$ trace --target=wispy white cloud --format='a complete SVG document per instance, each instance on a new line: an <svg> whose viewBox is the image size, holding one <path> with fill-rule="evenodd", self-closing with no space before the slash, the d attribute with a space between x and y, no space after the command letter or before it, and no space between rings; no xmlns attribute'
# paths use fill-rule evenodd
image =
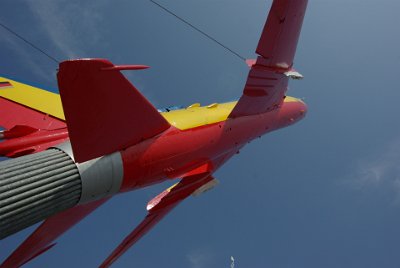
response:
<svg viewBox="0 0 400 268"><path fill-rule="evenodd" d="M101 39L100 28L97 26L103 18L105 0L91 1L81 1L75 2L64 0L55 1L51 0L39 0L37 1L27 1L28 6L40 24L39 27L44 30L53 46L62 53L61 58L74 58L86 56L90 49L91 45L98 43Z"/></svg>
<svg viewBox="0 0 400 268"><path fill-rule="evenodd" d="M389 194L393 195L394 201L400 204L400 139L391 142L384 148L380 151L374 153L359 160L357 164L354 172L349 178L350 185L359 190L380 189L386 190Z"/></svg>
<svg viewBox="0 0 400 268"><path fill-rule="evenodd" d="M7 33L8 34L4 34L0 40L0 46L2 47L6 47L15 51L20 57L23 61L25 66L29 67L30 70L36 75L40 77L44 80L49 82L53 81L55 76L49 75L49 73L42 68L38 68L38 65L29 50L27 50L25 44L16 39L12 36Z"/></svg>
<svg viewBox="0 0 400 268"><path fill-rule="evenodd" d="M196 250L187 254L187 258L190 264L189 268L205 268L210 266L210 263L213 258L212 254L206 251L202 250Z"/></svg>

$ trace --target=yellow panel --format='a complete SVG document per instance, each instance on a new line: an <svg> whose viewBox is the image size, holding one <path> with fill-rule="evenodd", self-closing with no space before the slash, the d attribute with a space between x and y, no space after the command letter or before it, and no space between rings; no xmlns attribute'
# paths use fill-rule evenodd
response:
<svg viewBox="0 0 400 268"><path fill-rule="evenodd" d="M65 119L59 94L54 93L44 90L25 84L6 78L0 76L0 82L9 82L13 85L11 87L0 89L0 96L7 99L31 108L38 111L45 113L65 121Z"/></svg>
<svg viewBox="0 0 400 268"><path fill-rule="evenodd" d="M196 104L195 106L191 105L186 109L174 110L169 112L165 112L161 113L168 122L172 125L179 129L184 130L190 129L196 127L221 122L226 120L233 109L237 102L233 102L223 103L219 104L215 103L202 107ZM301 100L293 97L287 96L283 102L296 102Z"/></svg>
<svg viewBox="0 0 400 268"><path fill-rule="evenodd" d="M212 109L206 106L202 107L192 107L187 109L175 110L168 112L161 113L168 122L179 129L184 130L205 125L225 121L230 113L237 102L230 102L216 105L214 104Z"/></svg>
<svg viewBox="0 0 400 268"><path fill-rule="evenodd" d="M284 101L285 102L298 102L302 100L299 99L294 97L288 96L287 95Z"/></svg>

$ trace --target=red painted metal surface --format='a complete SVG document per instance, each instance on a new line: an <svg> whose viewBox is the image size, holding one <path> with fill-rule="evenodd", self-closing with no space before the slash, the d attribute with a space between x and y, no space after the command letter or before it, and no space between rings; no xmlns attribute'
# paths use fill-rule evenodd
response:
<svg viewBox="0 0 400 268"><path fill-rule="evenodd" d="M265 59L259 57L254 65L252 66L247 79L243 93L237 104L229 116L231 118L241 117L244 116L264 113L273 110L278 109L283 102L288 85L288 77L284 75L283 70L278 72L263 65Z"/></svg>
<svg viewBox="0 0 400 268"><path fill-rule="evenodd" d="M160 133L170 127L169 123L165 120L147 99L118 71L101 71L105 68L117 68L110 61L100 59L62 61L57 77L61 98L74 154L76 161L82 162L121 150Z"/></svg>
<svg viewBox="0 0 400 268"><path fill-rule="evenodd" d="M0 126L9 129L17 125L24 125L32 127L38 129L57 129L62 128L66 126L65 122L50 116L23 106L19 104L13 102L0 97Z"/></svg>
<svg viewBox="0 0 400 268"><path fill-rule="evenodd" d="M8 130L4 131L2 131L2 134L1 138L8 139L20 137L28 135L37 131L39 130L37 129L29 126L23 125L17 125L12 128Z"/></svg>
<svg viewBox="0 0 400 268"><path fill-rule="evenodd" d="M98 207L107 201L109 199L105 199L97 201L88 204L76 206L76 207L69 209L45 220L18 248L4 261L0 268L12 268L19 267L29 261L43 253L55 245L52 242L85 217L92 212Z"/></svg>
<svg viewBox="0 0 400 268"><path fill-rule="evenodd" d="M274 1L270 11L257 48L256 53L267 59L267 66L288 69L293 65L293 59L295 54L298 41L308 1L309 0L282 0L278 1Z"/></svg>
<svg viewBox="0 0 400 268"><path fill-rule="evenodd" d="M0 132L0 140L5 140L0 143L0 156L13 157L17 157L45 150L50 147L58 144L68 139L68 133L65 122L58 119L9 100L0 97L0 126L5 128L5 130Z"/></svg>
<svg viewBox="0 0 400 268"><path fill-rule="evenodd" d="M12 138L6 140L0 143L0 155L8 157L17 157L28 154L45 150L50 147L61 143L68 140L68 131L64 126L64 128L52 130L37 130L30 134L24 136ZM9 138L8 132L4 132L5 138ZM10 136L12 137L12 131Z"/></svg>
<svg viewBox="0 0 400 268"><path fill-rule="evenodd" d="M124 180L120 191L128 191L160 182L168 178L177 178L221 156L230 152L236 152L249 141L271 131L287 126L296 122L303 118L307 110L306 105L300 101L298 102L284 102L281 108L267 113L251 116L237 118L214 124L183 131L171 128L161 135L147 140L139 144L128 148L121 152L124 166Z"/></svg>

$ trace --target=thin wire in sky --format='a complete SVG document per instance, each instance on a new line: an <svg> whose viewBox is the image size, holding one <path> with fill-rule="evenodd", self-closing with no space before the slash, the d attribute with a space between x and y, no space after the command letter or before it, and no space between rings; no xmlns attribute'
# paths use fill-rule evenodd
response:
<svg viewBox="0 0 400 268"><path fill-rule="evenodd" d="M16 32L8 27L2 23L0 21L0 26L16 37L23 41L50 59L56 63L59 64L59 62L57 59L50 55L28 40L20 35Z"/></svg>
<svg viewBox="0 0 400 268"><path fill-rule="evenodd" d="M211 36L195 26L186 20L182 18L176 14L160 4L153 0L148 0L152 3L165 11L179 20L198 32L204 36L217 44L237 57L244 61L246 61L246 58L245 58L238 53L228 47Z"/></svg>

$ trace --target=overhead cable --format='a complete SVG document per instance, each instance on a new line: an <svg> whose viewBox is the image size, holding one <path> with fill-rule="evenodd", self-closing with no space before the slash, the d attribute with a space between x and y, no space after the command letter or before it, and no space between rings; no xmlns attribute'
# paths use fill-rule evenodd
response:
<svg viewBox="0 0 400 268"><path fill-rule="evenodd" d="M41 49L37 46L13 30L2 23L0 21L0 26L16 37L23 41L41 53L56 63L59 64L59 62L57 59L50 55L48 53Z"/></svg>
<svg viewBox="0 0 400 268"><path fill-rule="evenodd" d="M152 3L168 13L187 25L198 32L204 36L217 44L237 57L244 61L246 61L246 58L245 58L238 53L228 47L200 29L181 17L176 14L170 10L163 6L157 2L153 0L148 0Z"/></svg>

